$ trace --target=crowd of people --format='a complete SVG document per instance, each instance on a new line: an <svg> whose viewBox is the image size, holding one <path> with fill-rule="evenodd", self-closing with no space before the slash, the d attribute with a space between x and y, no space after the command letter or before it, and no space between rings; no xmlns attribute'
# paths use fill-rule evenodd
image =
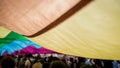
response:
<svg viewBox="0 0 120 68"><path fill-rule="evenodd" d="M66 55L62 54L58 54L54 53L56 54L35 54L33 55L29 54L25 56L17 56L19 55L15 56L11 55L3 56L0 57L0 68L120 68L120 61L116 60L104 60L96 59L86 58L74 56Z"/></svg>

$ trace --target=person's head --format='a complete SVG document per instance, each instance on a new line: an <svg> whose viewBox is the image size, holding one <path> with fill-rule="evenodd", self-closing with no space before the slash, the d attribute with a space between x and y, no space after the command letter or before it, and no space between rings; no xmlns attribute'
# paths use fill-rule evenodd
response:
<svg viewBox="0 0 120 68"><path fill-rule="evenodd" d="M81 68L94 68L92 66L87 64L84 64L79 67Z"/></svg>
<svg viewBox="0 0 120 68"><path fill-rule="evenodd" d="M2 58L1 63L1 67L4 68L15 68L15 62L13 58L9 56L6 56Z"/></svg>
<svg viewBox="0 0 120 68"><path fill-rule="evenodd" d="M62 61L58 60L57 60L55 61L54 61L50 63L50 67L48 68L67 68L66 64Z"/></svg>

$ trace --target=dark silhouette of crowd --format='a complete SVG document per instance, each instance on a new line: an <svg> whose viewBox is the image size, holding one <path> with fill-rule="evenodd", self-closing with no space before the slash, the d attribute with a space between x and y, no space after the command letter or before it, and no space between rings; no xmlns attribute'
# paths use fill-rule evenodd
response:
<svg viewBox="0 0 120 68"><path fill-rule="evenodd" d="M39 54L37 54L33 55L29 54L25 56L15 56L11 55L3 56L0 57L0 68L120 68L120 61L118 60L107 60L87 58L80 57L67 55L61 54L54 54L56 55L51 54L47 55L48 54L43 54L42 56Z"/></svg>

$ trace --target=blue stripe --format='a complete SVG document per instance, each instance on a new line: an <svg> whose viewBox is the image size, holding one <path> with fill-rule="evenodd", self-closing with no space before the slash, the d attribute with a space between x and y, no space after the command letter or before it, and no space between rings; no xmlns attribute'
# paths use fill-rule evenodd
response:
<svg viewBox="0 0 120 68"><path fill-rule="evenodd" d="M4 45L1 49L1 56L5 51L6 53L6 51L10 54L17 50L20 50L28 46L34 46L36 48L40 48L42 47L28 40L15 40L9 44L4 44Z"/></svg>

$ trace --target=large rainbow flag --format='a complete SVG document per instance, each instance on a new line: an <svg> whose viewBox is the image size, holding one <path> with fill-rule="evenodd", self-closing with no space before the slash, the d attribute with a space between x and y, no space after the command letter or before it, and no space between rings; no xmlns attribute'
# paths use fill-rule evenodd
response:
<svg viewBox="0 0 120 68"><path fill-rule="evenodd" d="M0 0L0 38L5 36L7 33L7 31L9 32L14 31L20 34L25 36L32 41L48 49L53 50L60 53L77 56L85 57L90 58L103 59L120 60L120 0ZM17 41L12 42L15 43L19 41ZM11 46L9 50L11 50ZM12 50L10 53L13 52ZM6 33L3 32L6 31ZM10 42L9 39L8 42ZM11 29L9 30L6 29Z"/></svg>

